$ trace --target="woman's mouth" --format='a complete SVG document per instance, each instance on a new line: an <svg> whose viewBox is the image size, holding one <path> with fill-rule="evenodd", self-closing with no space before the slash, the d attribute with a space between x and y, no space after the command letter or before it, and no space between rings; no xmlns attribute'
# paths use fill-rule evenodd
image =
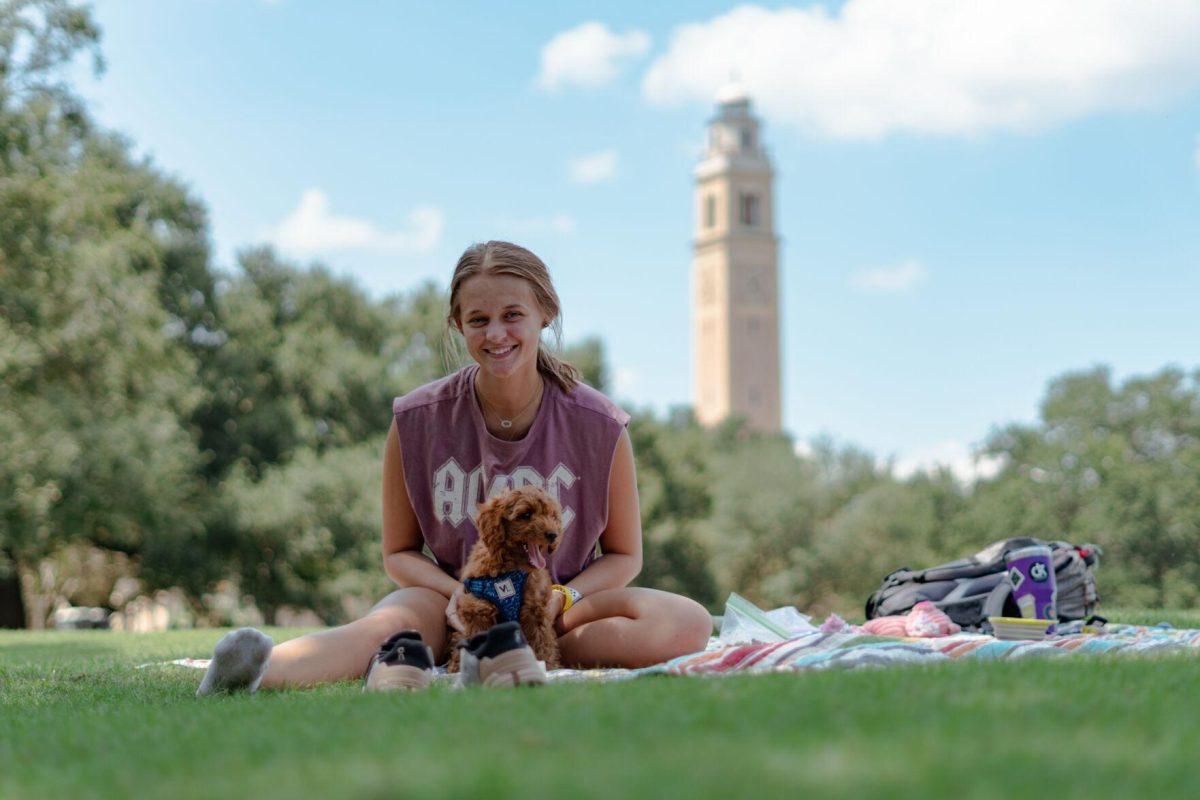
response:
<svg viewBox="0 0 1200 800"><path fill-rule="evenodd" d="M508 346L496 348L487 348L483 350L493 359L503 359L514 353L517 348L517 345L508 345Z"/></svg>

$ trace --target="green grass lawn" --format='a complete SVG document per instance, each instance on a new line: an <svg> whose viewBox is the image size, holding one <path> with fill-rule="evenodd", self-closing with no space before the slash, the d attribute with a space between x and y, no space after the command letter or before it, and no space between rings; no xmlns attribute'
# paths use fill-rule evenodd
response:
<svg viewBox="0 0 1200 800"><path fill-rule="evenodd" d="M727 678L648 678L627 683L463 691L437 687L423 694L363 695L354 681L314 690L194 699L200 672L176 667L136 670L137 663L206 654L223 631L205 630L157 634L0 632L0 798L253 798L530 797L579 798L670 797L844 797L931 798L1196 797L1200 792L1200 667L1194 659L1066 659L1033 662L953 663L931 667ZM1196 613L1127 612L1111 616L1127 621L1200 626ZM277 642L301 631L273 629Z"/></svg>

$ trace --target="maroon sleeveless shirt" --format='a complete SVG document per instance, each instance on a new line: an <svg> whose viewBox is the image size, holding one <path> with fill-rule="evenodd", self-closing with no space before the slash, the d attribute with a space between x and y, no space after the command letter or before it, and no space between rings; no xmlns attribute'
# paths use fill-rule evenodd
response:
<svg viewBox="0 0 1200 800"><path fill-rule="evenodd" d="M518 441L501 440L488 432L473 389L478 365L472 364L445 378L422 386L392 403L401 448L406 488L426 543L443 570L456 579L478 535L474 522L477 506L487 498L509 489L533 483L544 488L563 506L563 537L547 566L555 583L568 582L592 561L597 541L607 524L609 479L616 443L630 416L593 388L580 383L568 393L546 378L543 398L529 431Z"/></svg>

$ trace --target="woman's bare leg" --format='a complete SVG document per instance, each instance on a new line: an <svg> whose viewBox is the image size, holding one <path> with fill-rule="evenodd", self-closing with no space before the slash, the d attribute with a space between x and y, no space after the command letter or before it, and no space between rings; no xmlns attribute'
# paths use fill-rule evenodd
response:
<svg viewBox="0 0 1200 800"><path fill-rule="evenodd" d="M339 627L310 634L278 644L272 650L260 688L296 688L334 681L361 677L372 655L383 641L396 632L407 629L418 630L437 658L441 658L446 645L445 611L448 600L437 592L420 586L396 590L385 597L360 619Z"/></svg>
<svg viewBox="0 0 1200 800"><path fill-rule="evenodd" d="M562 624L568 631L558 638L564 666L595 667L643 667L704 649L713 629L712 617L699 603L682 596L647 588L623 588L598 592L582 599L563 615Z"/></svg>

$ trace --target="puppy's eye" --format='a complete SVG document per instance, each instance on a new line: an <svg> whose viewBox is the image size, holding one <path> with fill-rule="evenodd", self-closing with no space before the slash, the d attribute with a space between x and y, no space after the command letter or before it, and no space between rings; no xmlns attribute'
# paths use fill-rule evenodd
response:
<svg viewBox="0 0 1200 800"><path fill-rule="evenodd" d="M518 515L518 519L526 521L530 520L532 517L532 510L527 510Z"/></svg>

